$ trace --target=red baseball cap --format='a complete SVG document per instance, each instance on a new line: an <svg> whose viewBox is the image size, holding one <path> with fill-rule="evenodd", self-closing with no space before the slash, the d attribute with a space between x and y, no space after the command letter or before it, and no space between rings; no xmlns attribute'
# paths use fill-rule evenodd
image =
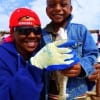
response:
<svg viewBox="0 0 100 100"><path fill-rule="evenodd" d="M27 8L17 8L11 15L9 21L9 28L12 29L13 27L20 26L41 26L41 23L39 18L37 14L33 11ZM34 20L29 19L31 20L23 20L25 21L21 20L19 20L23 17L30 17L34 19Z"/></svg>

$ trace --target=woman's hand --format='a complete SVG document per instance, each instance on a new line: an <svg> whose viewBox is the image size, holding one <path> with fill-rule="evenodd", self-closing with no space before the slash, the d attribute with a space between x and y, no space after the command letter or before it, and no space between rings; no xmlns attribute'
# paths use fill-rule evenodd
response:
<svg viewBox="0 0 100 100"><path fill-rule="evenodd" d="M72 67L66 70L61 71L61 72L64 76L71 77L75 77L79 75L80 75L81 71L81 65L78 63L76 64Z"/></svg>

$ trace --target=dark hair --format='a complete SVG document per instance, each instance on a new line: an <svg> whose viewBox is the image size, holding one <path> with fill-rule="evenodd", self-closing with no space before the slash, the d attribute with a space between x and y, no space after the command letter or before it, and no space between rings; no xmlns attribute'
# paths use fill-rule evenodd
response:
<svg viewBox="0 0 100 100"><path fill-rule="evenodd" d="M70 3L72 3L72 0L70 0ZM47 2L49 0L46 0L46 4Z"/></svg>

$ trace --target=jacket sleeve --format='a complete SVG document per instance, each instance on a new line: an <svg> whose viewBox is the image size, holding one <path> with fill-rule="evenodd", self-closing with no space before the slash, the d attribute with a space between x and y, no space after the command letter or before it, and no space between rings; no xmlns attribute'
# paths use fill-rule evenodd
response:
<svg viewBox="0 0 100 100"><path fill-rule="evenodd" d="M12 73L11 70L6 67L5 66L0 60L0 100L39 100L40 98L40 94L42 90L43 85L42 82L42 72L41 70L36 68L37 67L30 66L30 68L23 68L19 69L16 73Z"/></svg>
<svg viewBox="0 0 100 100"><path fill-rule="evenodd" d="M80 38L84 39L81 41L83 41L82 44L82 57L80 58L80 62L82 67L84 70L86 74L86 76L91 75L95 70L93 66L96 62L96 61L98 54L98 49L95 42L94 43L93 37L92 37L90 32L84 27L86 26L81 26L80 31L81 33Z"/></svg>

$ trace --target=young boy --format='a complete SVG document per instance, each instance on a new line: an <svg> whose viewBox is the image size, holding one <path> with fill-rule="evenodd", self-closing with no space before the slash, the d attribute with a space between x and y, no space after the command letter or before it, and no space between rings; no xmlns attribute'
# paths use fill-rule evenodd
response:
<svg viewBox="0 0 100 100"><path fill-rule="evenodd" d="M43 33L43 37L45 44L49 43L50 42L55 41L57 37L57 34L60 28L63 28L66 32L68 41L73 40L77 42L77 45L71 48L76 52L78 57L80 58L80 62L74 65L70 68L66 70L61 71L61 73L69 78L68 81L68 83L66 87L67 88L67 92L69 95L67 99L68 100L72 100L78 96L80 96L87 92L88 91L87 80L88 80L87 77L92 74L95 70L93 66L93 65L96 61L96 59L98 55L98 51L95 43L90 33L86 28L86 27L80 24L71 23L72 15L71 13L73 8L72 9L71 0L49 0L45 1L47 2L46 12L48 16L51 20L51 22L44 28ZM57 82L55 72L50 72L46 80L48 79L48 81L46 81L46 89L45 89L47 93L46 94L46 98L49 98L49 100L57 100L58 98L57 99L59 92L59 86ZM60 34L62 34L61 32Z"/></svg>

